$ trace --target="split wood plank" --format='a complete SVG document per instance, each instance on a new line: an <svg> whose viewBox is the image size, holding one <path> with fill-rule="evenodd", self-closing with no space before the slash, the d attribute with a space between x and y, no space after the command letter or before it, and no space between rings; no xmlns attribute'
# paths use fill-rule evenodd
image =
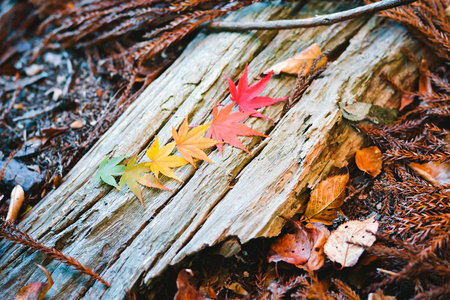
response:
<svg viewBox="0 0 450 300"><path fill-rule="evenodd" d="M49 292L50 299L124 299L124 290L143 283L150 285L168 266L205 247L232 239L238 244L253 238L278 234L283 224L276 215L291 216L302 208L305 191L315 186L333 166L343 166L363 141L342 118L336 103L354 100L382 104L392 99L393 91L377 78L383 67L398 81L410 87L417 73L414 66L406 64L399 48L406 46L419 55L420 45L413 41L402 27L373 17L368 23L362 19L326 27L276 32L224 33L200 34L177 61L147 89L67 176L64 184L45 198L22 223L32 236L49 245L53 245L97 270L112 286L108 289L58 262L45 260L45 255L27 252L21 247L12 247L6 242L0 243L0 290L11 296L28 282L43 280L42 274L33 267L34 262L46 265L56 283ZM215 102L229 103L223 71L237 80L246 61L250 61L250 78L273 64L298 52L316 41L324 50L337 50L351 40L344 52L308 90L300 102L283 116L281 104L265 109L264 113L274 119L275 123L264 120L251 120L247 123L257 130L271 135L267 140L245 138L246 147L254 153L253 157L240 150L225 146L223 158L215 149L210 155L216 164L203 164L197 169L187 166L177 170L184 183L164 182L175 194L148 189L144 191L145 207L126 189L122 192L106 189L90 178L106 154L143 156L144 150L158 133L161 144L170 140L172 126L177 128L188 114L191 124L203 124L209 117ZM342 4L310 3L298 14L299 5L288 6L257 4L233 14L228 19L264 20L289 16L303 17L345 8ZM287 95L293 87L295 78L279 77L272 80L264 94L276 97ZM230 190L230 182L238 180Z"/></svg>

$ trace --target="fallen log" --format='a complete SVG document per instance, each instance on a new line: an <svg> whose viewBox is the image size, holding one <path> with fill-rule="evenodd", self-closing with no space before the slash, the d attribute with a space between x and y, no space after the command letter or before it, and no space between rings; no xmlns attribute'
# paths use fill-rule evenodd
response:
<svg viewBox="0 0 450 300"><path fill-rule="evenodd" d="M33 264L38 263L46 267L53 277L54 284L48 294L48 299L125 299L125 290L145 284L151 289L153 281L169 266L206 247L225 242L222 255L232 255L241 244L255 238L276 236L284 224L278 215L289 217L302 210L309 190L317 185L333 167L344 167L364 140L342 116L338 103L357 101L397 107L399 96L378 77L381 71L385 72L407 89L413 85L417 76L416 67L406 61L400 49L405 46L418 56L424 54L425 49L409 35L402 26L377 17L348 21L326 27L280 31L253 31L245 33L200 33L171 67L148 87L66 177L62 185L44 198L20 224L35 238L49 246L53 246L92 268L112 285L108 288L56 261L48 260L42 253L34 253L4 241L0 242L0 292L7 297L12 298L25 283L46 280ZM216 149L209 154L215 164L203 163L196 169L188 165L176 170L183 183L170 180L162 182L174 192L144 189L144 207L126 187L120 192L107 188L91 178L105 155L138 155L140 160L144 159L145 151L157 135L161 144L170 142L172 126L178 128L187 115L191 124L202 124L210 119L213 105L218 102L230 104L224 72L236 81L249 61L249 78L256 77L267 68L306 48L316 42L324 50L329 50L336 59L311 85L297 104L284 114L282 103L264 109L263 113L275 120L250 119L246 123L257 131L267 134L270 138L245 138L244 144L254 155L224 145L223 157ZM304 5L256 4L232 14L227 20L267 20L275 18L299 18L346 8L344 4L324 2ZM273 97L288 96L296 81L294 77L280 76L271 80L263 94Z"/></svg>

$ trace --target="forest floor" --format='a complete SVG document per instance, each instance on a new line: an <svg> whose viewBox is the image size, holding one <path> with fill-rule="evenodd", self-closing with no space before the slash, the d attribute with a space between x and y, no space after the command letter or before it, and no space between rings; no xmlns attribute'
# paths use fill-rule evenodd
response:
<svg viewBox="0 0 450 300"><path fill-rule="evenodd" d="M417 91L403 91L391 83L404 97L405 105L394 124L385 126L357 126L383 154L383 169L375 178L358 169L353 161L349 166L350 176L342 210L329 228L333 230L346 221L366 219L376 214L383 229L374 244L355 267L341 269L328 260L318 272L308 273L288 263L269 263L267 258L275 239L259 239L243 245L239 254L229 259L216 254L214 248L205 250L168 271L160 280L159 296L163 299L173 298L178 289L185 288L185 299L198 299L202 297L216 299L353 299L366 298L369 293L384 289L371 299L384 299L385 295L392 295L399 299L450 299L450 252L448 248L450 223L449 117L450 71L446 64L430 72L422 62L415 62L422 68ZM70 48L66 50L49 50L33 59L33 49L43 41L32 29L20 31L18 37L3 37L7 42L0 46L0 102L2 106L0 122L0 217L6 216L10 202L9 195L14 185L21 185L27 195L21 211L22 217L50 191L59 186L61 180L136 97L141 87L148 83L146 79L155 77L175 59L189 38L164 55L161 65L130 87L122 75L95 68L96 60L88 52ZM35 19L25 26L42 23L22 1L17 11ZM145 290L130 291L130 297L145 298ZM187 274L184 268L191 269L194 275L186 282ZM296 231L288 226L282 235ZM5 1L0 10L16 1ZM124 94L132 101L124 100Z"/></svg>

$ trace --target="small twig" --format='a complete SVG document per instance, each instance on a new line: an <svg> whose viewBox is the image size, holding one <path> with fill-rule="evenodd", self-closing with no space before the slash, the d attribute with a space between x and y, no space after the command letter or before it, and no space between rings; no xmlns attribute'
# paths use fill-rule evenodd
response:
<svg viewBox="0 0 450 300"><path fill-rule="evenodd" d="M12 98L8 106L3 112L0 117L0 122L7 124L6 123L6 119L9 114L14 106L21 89L17 88L14 91ZM15 85L19 80L20 78L19 73L17 73L15 78L14 83Z"/></svg>
<svg viewBox="0 0 450 300"><path fill-rule="evenodd" d="M40 80L48 77L49 76L47 72L43 72L39 74L32 77L28 77L26 78L20 79L12 83L7 83L3 88L5 92L9 92L13 91L17 89L21 90L30 85Z"/></svg>
<svg viewBox="0 0 450 300"><path fill-rule="evenodd" d="M415 2L417 0L384 0L379 2L373 3L344 11L305 19L283 20L256 22L225 22L221 21L211 22L208 26L209 29L235 31L260 30L278 30L285 29L304 28L320 26L326 26L347 20L397 7Z"/></svg>
<svg viewBox="0 0 450 300"><path fill-rule="evenodd" d="M381 273L383 273L387 275L393 276L397 276L398 274L398 273L391 271L380 268L377 268L377 271Z"/></svg>
<svg viewBox="0 0 450 300"><path fill-rule="evenodd" d="M33 111L26 112L24 115L17 117L13 119L14 122L21 121L34 118L46 113L50 112L60 107L60 104L54 104L47 106L42 109L37 110Z"/></svg>
<svg viewBox="0 0 450 300"><path fill-rule="evenodd" d="M72 63L70 59L67 59L67 64L68 74L69 74L66 80L63 90L63 96L66 96L68 93L72 84L74 78L75 72L73 69Z"/></svg>
<svg viewBox="0 0 450 300"><path fill-rule="evenodd" d="M2 181L4 176L4 174L9 163L13 158L16 153L16 150L13 150L10 154L3 167L1 171L0 172L0 181Z"/></svg>

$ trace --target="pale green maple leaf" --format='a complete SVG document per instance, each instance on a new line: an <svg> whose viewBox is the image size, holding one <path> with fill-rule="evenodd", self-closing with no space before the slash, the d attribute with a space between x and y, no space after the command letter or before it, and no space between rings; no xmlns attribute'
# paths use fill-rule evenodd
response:
<svg viewBox="0 0 450 300"><path fill-rule="evenodd" d="M96 180L101 180L109 185L113 186L119 189L119 187L114 177L115 176L123 175L122 174L125 170L125 166L117 165L124 160L127 156L123 156L119 157L114 157L109 160L107 156L100 164L96 173L93 178Z"/></svg>

